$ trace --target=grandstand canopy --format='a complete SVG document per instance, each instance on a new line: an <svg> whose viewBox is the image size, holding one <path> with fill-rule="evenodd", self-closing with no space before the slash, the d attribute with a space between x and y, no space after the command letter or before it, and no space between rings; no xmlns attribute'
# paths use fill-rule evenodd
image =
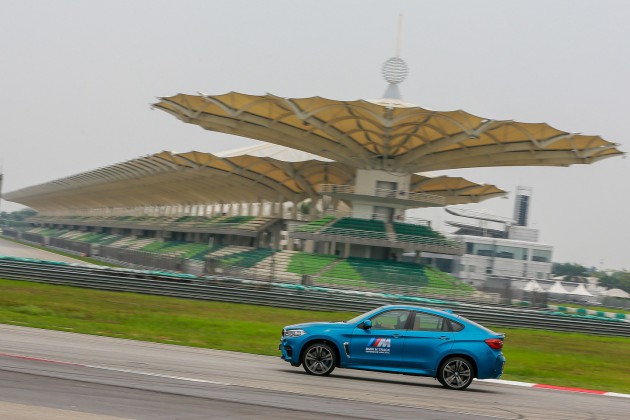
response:
<svg viewBox="0 0 630 420"><path fill-rule="evenodd" d="M509 224L511 225L517 223L513 219L493 214L489 211L484 209L474 209L456 208L450 207L445 209L445 211L453 215L468 218L485 221L496 222L498 223Z"/></svg>
<svg viewBox="0 0 630 420"><path fill-rule="evenodd" d="M163 152L159 153L7 193L4 198L33 208L43 212L75 209L114 208L192 204L272 202L288 201L299 202L307 198L316 198L319 194L317 186L321 184L352 184L357 170L343 163L312 159L290 162L269 157L246 155L220 157L212 154L193 151L186 153ZM459 177L436 177L414 174L412 178L411 191L444 196L447 204L470 203L505 194L502 190L493 185L478 184Z"/></svg>
<svg viewBox="0 0 630 420"><path fill-rule="evenodd" d="M269 94L258 96L232 92L222 95L192 95L182 94L162 98L153 107L167 112L187 123L196 124L208 130L256 139L312 153L356 168L413 173L458 168L498 166L563 166L592 163L605 158L623 154L616 145L597 136L580 135L559 130L544 123L527 123L479 117L461 110L443 112L430 110L398 101L338 101L320 97L300 98L284 98Z"/></svg>

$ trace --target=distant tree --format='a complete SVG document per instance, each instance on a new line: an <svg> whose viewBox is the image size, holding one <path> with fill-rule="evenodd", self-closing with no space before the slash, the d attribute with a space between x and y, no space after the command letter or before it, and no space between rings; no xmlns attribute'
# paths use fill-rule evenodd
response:
<svg viewBox="0 0 630 420"><path fill-rule="evenodd" d="M29 217L36 215L38 213L34 210L29 208L25 208L17 211L12 212L7 215L7 220L21 221Z"/></svg>
<svg viewBox="0 0 630 420"><path fill-rule="evenodd" d="M311 200L307 199L300 204L299 209L301 214L305 215L309 214L311 205Z"/></svg>
<svg viewBox="0 0 630 420"><path fill-rule="evenodd" d="M0 219L5 222L12 221L22 221L27 218L35 215L38 213L34 210L29 208L26 208L11 212L10 213L3 211L0 215Z"/></svg>
<svg viewBox="0 0 630 420"><path fill-rule="evenodd" d="M616 271L604 273L598 273L598 277L600 278L599 285L609 288L618 288L630 293L630 271L625 270L623 271Z"/></svg>
<svg viewBox="0 0 630 420"><path fill-rule="evenodd" d="M581 276L585 277L589 275L590 270L586 267L576 263L553 263L552 268L552 273L557 276L565 276L576 277Z"/></svg>

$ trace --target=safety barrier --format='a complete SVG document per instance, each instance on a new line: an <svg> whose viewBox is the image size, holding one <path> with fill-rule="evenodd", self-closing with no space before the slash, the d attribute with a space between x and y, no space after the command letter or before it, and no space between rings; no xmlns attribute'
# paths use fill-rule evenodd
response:
<svg viewBox="0 0 630 420"><path fill-rule="evenodd" d="M402 303L453 309L457 313L477 322L498 327L519 327L614 336L630 337L630 321L575 315L558 315L545 311L494 305L482 305L405 295L363 292L252 280L246 280L223 276L204 277L155 271L145 271L52 262L6 257L0 257L0 278L73 286L105 290L131 292L184 298L242 303L300 309L335 311L365 311L384 304Z"/></svg>

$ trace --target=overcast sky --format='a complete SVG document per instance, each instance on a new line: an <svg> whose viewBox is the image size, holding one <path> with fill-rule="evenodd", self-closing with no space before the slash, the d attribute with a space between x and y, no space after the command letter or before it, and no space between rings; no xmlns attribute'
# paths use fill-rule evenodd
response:
<svg viewBox="0 0 630 420"><path fill-rule="evenodd" d="M343 100L381 98L386 86L380 72L383 61L395 54L398 13L404 14L401 54L411 68L408 79L400 86L404 100L435 110L461 109L486 118L548 123L561 130L601 136L630 152L629 110L630 101L630 0L430 1L328 1L184 1L52 1L0 0L0 154L4 175L4 193L164 150L216 152L256 143L250 140L205 131L197 126L184 124L166 113L149 109L156 97L184 93L222 94L231 91L292 97L320 96ZM574 262L599 268L630 269L630 159L616 158L568 168L486 168L445 172L514 191L517 185L533 187L531 226L541 229L541 241L553 245L555 262ZM513 199L490 200L470 208L482 208L511 217ZM439 227L450 217L443 210L413 213L432 218ZM10 211L22 206L2 201L0 209Z"/></svg>

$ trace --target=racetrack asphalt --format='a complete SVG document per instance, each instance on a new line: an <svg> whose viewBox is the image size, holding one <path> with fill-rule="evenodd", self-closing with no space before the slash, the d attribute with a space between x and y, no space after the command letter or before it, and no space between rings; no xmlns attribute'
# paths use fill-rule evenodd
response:
<svg viewBox="0 0 630 420"><path fill-rule="evenodd" d="M625 419L630 411L630 399L518 386L502 383L475 381L467 391L452 391L444 389L433 379L339 369L328 377L313 377L275 357L143 342L5 325L0 325L0 400L12 404L72 411L93 415L146 419L255 418L320 418L324 416L377 419L390 418L453 419L499 418L504 419Z"/></svg>
<svg viewBox="0 0 630 420"><path fill-rule="evenodd" d="M320 418L324 415L342 418L371 418L474 419L478 418L527 419L626 419L630 410L630 395L609 393L623 398L609 398L596 391L564 388L564 393L552 386L508 381L475 381L467 392L445 390L433 379L338 369L330 377L322 378L310 376L275 357L140 342L4 325L0 325L0 418L21 420L46 419L105 419L120 418L149 419L254 418ZM0 255L78 262L72 259L0 239Z"/></svg>

